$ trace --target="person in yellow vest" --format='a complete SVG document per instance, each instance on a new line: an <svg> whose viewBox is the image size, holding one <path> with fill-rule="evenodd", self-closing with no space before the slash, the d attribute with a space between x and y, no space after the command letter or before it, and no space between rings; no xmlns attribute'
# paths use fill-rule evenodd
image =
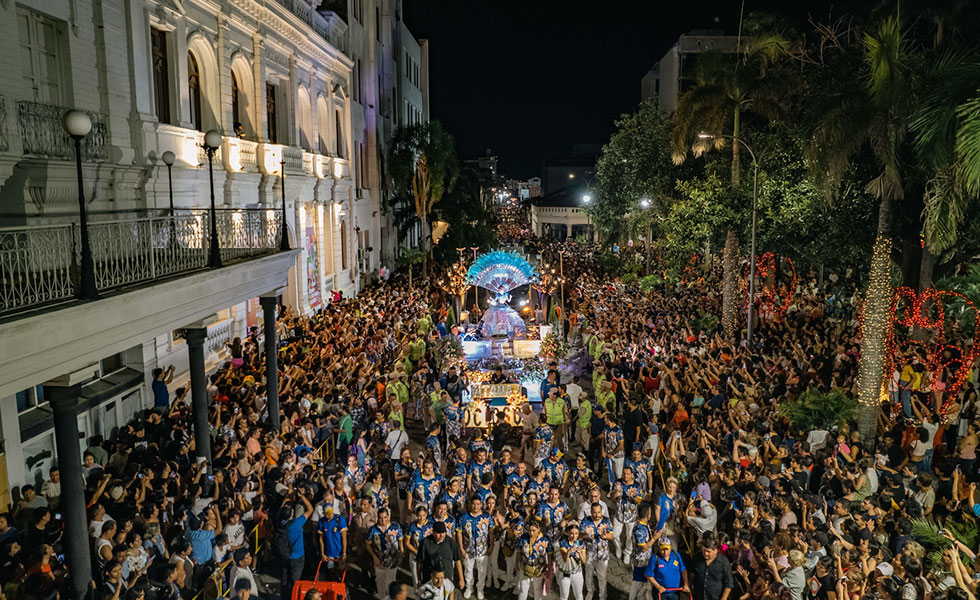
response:
<svg viewBox="0 0 980 600"><path fill-rule="evenodd" d="M582 392L579 397L579 406L576 423L576 438L582 446L584 451L588 452L591 438L591 419L593 411L593 407L587 393Z"/></svg>
<svg viewBox="0 0 980 600"><path fill-rule="evenodd" d="M613 389L612 383L608 381L603 381L596 396L597 404L602 407L604 411L615 415L616 403L616 398Z"/></svg>
<svg viewBox="0 0 980 600"><path fill-rule="evenodd" d="M544 406L547 423L552 429L554 433L553 439L555 446L564 449L565 441L565 417L566 407L564 398L559 395L560 390L558 386L554 386L549 389L548 396L544 401Z"/></svg>
<svg viewBox="0 0 980 600"><path fill-rule="evenodd" d="M597 360L594 365L592 380L593 389L597 396L602 385L607 379L604 365Z"/></svg>
<svg viewBox="0 0 980 600"><path fill-rule="evenodd" d="M397 379L393 384L398 402L401 408L402 415L406 415L406 407L409 401L410 395L410 390L407 381L407 375L401 371L398 375ZM419 415L415 415L416 419ZM404 423L402 427L404 430Z"/></svg>

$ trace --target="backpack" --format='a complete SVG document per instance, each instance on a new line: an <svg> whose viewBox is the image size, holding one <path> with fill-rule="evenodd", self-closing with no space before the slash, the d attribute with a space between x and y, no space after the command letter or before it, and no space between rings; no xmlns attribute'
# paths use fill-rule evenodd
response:
<svg viewBox="0 0 980 600"><path fill-rule="evenodd" d="M274 559L280 563L284 563L288 561L292 552L292 545L289 538L288 528L286 526L276 527L273 533L271 541L271 551Z"/></svg>

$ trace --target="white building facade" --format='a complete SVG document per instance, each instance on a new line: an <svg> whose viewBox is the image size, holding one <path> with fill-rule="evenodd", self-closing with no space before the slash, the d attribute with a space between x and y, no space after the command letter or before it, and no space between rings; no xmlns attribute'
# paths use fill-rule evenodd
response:
<svg viewBox="0 0 980 600"><path fill-rule="evenodd" d="M325 305L336 291L350 297L379 269L383 223L381 157L392 127L382 127L384 88L390 99L403 80L384 76L383 66L400 61L401 49L379 43L378 20L401 29L419 64L404 80L417 83L403 94L420 117L429 118L420 86L428 77L427 60L388 0L348 0L335 11L318 10L319 0L30 0L18 3L0 0L0 72L6 84L0 92L0 263L17 266L0 276L0 513L26 483L39 484L58 460L57 409L49 402L53 386L71 386L75 400L68 409L76 417L81 448L90 435L109 436L138 411L152 405L151 372L174 365L176 376L170 391L187 386L202 349L207 370L226 356L226 343L257 329L274 316L276 301L306 315ZM77 250L79 205L74 148L60 122L68 109L86 111L94 129L81 143L81 173L99 300L78 302ZM220 240L223 268L208 270L209 226ZM211 163L202 144L210 129L222 134ZM162 160L169 151L176 157L170 169ZM284 225L289 249L279 244Z"/></svg>

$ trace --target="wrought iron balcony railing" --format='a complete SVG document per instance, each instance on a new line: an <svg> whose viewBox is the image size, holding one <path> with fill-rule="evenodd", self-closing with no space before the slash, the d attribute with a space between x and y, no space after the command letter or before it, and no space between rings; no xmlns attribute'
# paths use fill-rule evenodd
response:
<svg viewBox="0 0 980 600"><path fill-rule="evenodd" d="M19 130L23 141L23 155L62 160L75 160L74 142L63 128L62 117L69 108L61 106L20 100L17 104ZM92 129L82 142L82 159L86 161L105 161L108 155L106 142L107 130L104 116L97 112L85 111L91 119Z"/></svg>
<svg viewBox="0 0 980 600"><path fill-rule="evenodd" d="M95 270L96 287L101 293L207 268L210 247L210 219L207 210L182 210L173 215L90 222L88 229ZM80 273L80 232L77 222L51 225L0 228L0 316L75 298L78 289ZM222 260L229 263L278 252L283 217L280 211L260 209L218 210L216 223Z"/></svg>

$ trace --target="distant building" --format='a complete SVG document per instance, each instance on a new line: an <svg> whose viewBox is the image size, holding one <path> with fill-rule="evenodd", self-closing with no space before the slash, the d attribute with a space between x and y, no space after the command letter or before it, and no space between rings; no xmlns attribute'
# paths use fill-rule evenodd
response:
<svg viewBox="0 0 980 600"><path fill-rule="evenodd" d="M660 109L667 113L673 112L679 98L688 88L693 80L693 72L696 54L712 50L716 50L727 53L736 53L738 36L726 36L722 30L694 30L688 34L680 36L678 40L648 72L641 80L641 100L657 98Z"/></svg>
<svg viewBox="0 0 980 600"><path fill-rule="evenodd" d="M529 198L536 198L542 196L542 179L539 177L533 177L528 180Z"/></svg>
<svg viewBox="0 0 980 600"><path fill-rule="evenodd" d="M542 164L542 190L545 195L551 194L570 186L590 186L595 175L595 167L601 146L589 144L581 144L573 147L573 152L571 156L548 157Z"/></svg>
<svg viewBox="0 0 980 600"><path fill-rule="evenodd" d="M587 203L585 199L588 195L588 190L583 186L574 185L563 188L559 191L531 200L531 226L533 233L539 237L561 241L570 238L585 237L589 240L593 239L593 227L590 216L583 210Z"/></svg>
<svg viewBox="0 0 980 600"><path fill-rule="evenodd" d="M477 158L464 160L464 164L476 170L478 174L481 187L499 187L503 185L498 169L498 157L492 153L492 149L487 148L485 154Z"/></svg>

